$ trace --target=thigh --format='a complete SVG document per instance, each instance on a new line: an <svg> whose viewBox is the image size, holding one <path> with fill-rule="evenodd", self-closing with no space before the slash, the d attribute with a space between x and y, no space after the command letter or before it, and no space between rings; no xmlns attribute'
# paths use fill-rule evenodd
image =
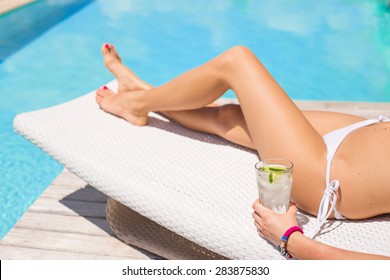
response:
<svg viewBox="0 0 390 280"><path fill-rule="evenodd" d="M334 112L325 111L303 110L303 114L313 127L319 134L323 136L329 132L364 120L364 118L357 116L349 114Z"/></svg>
<svg viewBox="0 0 390 280"><path fill-rule="evenodd" d="M304 174L302 167L307 165L312 167L317 164L312 161L318 162L319 158L325 159L326 147L321 135L314 128L304 115L262 64L251 51L243 47L235 48L230 51L229 63L223 76L226 81L236 94L251 138L257 150L262 158L275 157L281 157L291 160L294 164L299 176Z"/></svg>
<svg viewBox="0 0 390 280"><path fill-rule="evenodd" d="M218 129L218 131L211 131L211 133L217 134L226 139L236 143L249 143L243 146L254 148L243 114L239 104L229 104L230 107L213 104L212 106L219 111L219 116L218 121L221 125L214 126L214 130ZM348 114L335 112L307 110L301 110L304 116L318 133L323 136L329 132L358 122L364 120L364 118ZM228 127L222 132L225 132L234 128L241 128L235 134L236 141L232 141L229 134L225 133L220 133L220 127ZM203 128L205 124L201 124Z"/></svg>
<svg viewBox="0 0 390 280"><path fill-rule="evenodd" d="M323 194L325 186L326 156L327 149L322 136L329 130L340 127L352 120L345 120L349 117L328 113L320 113L302 112L290 98L253 53L247 49L240 47L232 52L223 77L237 95L249 134L261 158L277 157L288 159L294 163L294 174L292 194L292 198L300 208L311 213L317 212L319 203ZM327 118L331 120L325 124L320 123Z"/></svg>

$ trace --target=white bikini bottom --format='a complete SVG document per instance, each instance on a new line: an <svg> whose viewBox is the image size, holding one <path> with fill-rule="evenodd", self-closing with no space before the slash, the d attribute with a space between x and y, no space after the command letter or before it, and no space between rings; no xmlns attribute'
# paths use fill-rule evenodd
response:
<svg viewBox="0 0 390 280"><path fill-rule="evenodd" d="M345 219L337 209L335 208L337 200L337 191L339 187L339 180L334 180L330 181L330 169L332 161L340 145L346 136L353 131L359 128L371 125L377 123L390 121L390 118L388 118L380 115L378 119L371 119L362 121L328 133L323 137L327 148L327 156L326 179L326 188L320 204L318 212L316 225L313 230L307 235L312 238L315 234L317 234L321 227L326 221L331 213L334 212L335 219Z"/></svg>

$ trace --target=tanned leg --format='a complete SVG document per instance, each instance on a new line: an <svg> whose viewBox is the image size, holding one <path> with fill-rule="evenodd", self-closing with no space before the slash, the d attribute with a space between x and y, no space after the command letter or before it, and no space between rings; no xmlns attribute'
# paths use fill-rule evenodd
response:
<svg viewBox="0 0 390 280"><path fill-rule="evenodd" d="M160 112L172 120L188 128L199 131L217 135L229 141L249 148L254 149L254 146L250 139L242 113L239 105L228 104L223 106L213 103L201 108L192 110L174 111L166 111ZM120 94L137 90L151 89L153 86L142 80L132 71L123 64L114 46L109 44L103 44L101 51L104 59L104 63L108 70L115 76L118 81L118 92ZM101 95L110 96L115 94L102 88L96 98L99 104L103 101Z"/></svg>
<svg viewBox="0 0 390 280"><path fill-rule="evenodd" d="M230 104L222 106L214 103L198 109L177 111L168 111L160 112L172 120L188 128L199 131L214 134L240 145L254 149L254 146L249 134L240 106L235 104ZM105 65L118 81L119 87L119 93L128 92L138 90L151 89L153 86L140 79L136 74L123 64L114 46L109 44L103 44L102 51ZM306 111L302 111L304 115L318 132L322 135L328 132L361 120L363 118L345 114L330 112Z"/></svg>
<svg viewBox="0 0 390 280"><path fill-rule="evenodd" d="M294 164L294 179L292 197L301 208L312 213L316 212L322 195L325 182L325 162L326 148L321 135L314 128L256 57L247 49L243 47L235 47L203 65L187 72L173 80L161 86L147 90L133 91L115 95L109 91L97 92L101 99L99 103L102 109L119 116L136 125L145 125L147 121L147 113L153 111L174 111L199 109L211 103L218 98L228 89L233 89L238 98L248 131L253 143L261 157L281 157L291 160Z"/></svg>

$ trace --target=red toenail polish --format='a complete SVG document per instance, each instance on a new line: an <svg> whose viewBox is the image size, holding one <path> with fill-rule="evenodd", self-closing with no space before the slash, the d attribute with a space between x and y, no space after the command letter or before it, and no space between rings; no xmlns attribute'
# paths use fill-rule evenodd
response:
<svg viewBox="0 0 390 280"><path fill-rule="evenodd" d="M103 86L103 89L106 90L109 88L107 86Z"/></svg>
<svg viewBox="0 0 390 280"><path fill-rule="evenodd" d="M106 43L105 46L107 49L109 48L109 44Z"/></svg>

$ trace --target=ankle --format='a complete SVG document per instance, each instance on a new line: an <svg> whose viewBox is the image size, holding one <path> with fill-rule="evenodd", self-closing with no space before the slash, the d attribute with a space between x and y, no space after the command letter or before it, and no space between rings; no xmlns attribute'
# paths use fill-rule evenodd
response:
<svg viewBox="0 0 390 280"><path fill-rule="evenodd" d="M147 94L145 94L145 91L141 90L139 91L134 91L130 93L131 98L130 102L131 110L134 114L139 116L143 116L147 115L150 111L148 109L146 97L147 97Z"/></svg>

